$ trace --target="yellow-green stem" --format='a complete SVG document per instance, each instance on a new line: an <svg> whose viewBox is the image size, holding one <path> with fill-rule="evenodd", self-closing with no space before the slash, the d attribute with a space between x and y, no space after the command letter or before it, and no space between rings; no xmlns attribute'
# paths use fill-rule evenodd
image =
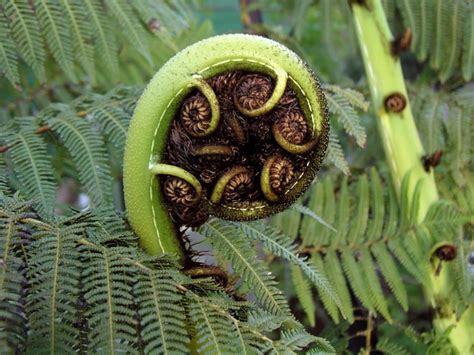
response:
<svg viewBox="0 0 474 355"><path fill-rule="evenodd" d="M426 172L421 162L424 153L414 121L409 101L399 58L391 54L391 43L393 37L386 19L381 0L366 0L364 5L353 2L352 6L354 22L359 43L371 92L373 107L377 116L378 129L383 143L385 153L396 190L399 196L403 177L408 176L408 198L412 200L417 183L421 189L417 215L417 220L421 222L424 218L431 204L438 200L438 193L432 171ZM433 267L429 287L424 291L430 305L438 311L442 306L443 312L437 312L434 321L434 326L439 335L452 326L449 336L451 343L462 354L470 353L474 340L474 314L472 306L467 309L460 319L456 319L454 303L451 297L453 284L447 276L447 269L445 266L438 275ZM406 107L400 112L391 112L384 107L385 100L390 94L398 93L406 97Z"/></svg>

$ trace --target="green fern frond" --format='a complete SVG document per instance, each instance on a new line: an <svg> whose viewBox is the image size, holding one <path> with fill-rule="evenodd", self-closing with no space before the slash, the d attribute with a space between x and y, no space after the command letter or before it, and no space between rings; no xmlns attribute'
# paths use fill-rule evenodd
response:
<svg viewBox="0 0 474 355"><path fill-rule="evenodd" d="M79 330L75 325L76 319L75 304L80 292L80 278L81 262L77 242L82 236L85 230L91 223L88 215L78 215L68 219L60 219L47 224L43 224L41 230L34 234L29 253L29 275L31 287L27 299L26 310L28 315L31 332L28 338L29 348L42 348L48 352L64 353L76 348L80 338Z"/></svg>
<svg viewBox="0 0 474 355"><path fill-rule="evenodd" d="M293 264L291 267L292 282L294 287L294 291L306 315L308 322L311 327L314 327L316 323L315 314L316 311L311 288L309 281L305 277L300 268Z"/></svg>
<svg viewBox="0 0 474 355"><path fill-rule="evenodd" d="M320 297L325 309L329 315L336 324L340 321L339 313L337 305L333 299L324 293L320 293ZM312 258L311 256L311 261L315 266L321 273L322 275L328 279L328 272L325 268L321 255L317 253L313 253ZM330 279L333 285L337 294L337 289L335 283L334 285L334 280ZM352 308L349 308L349 313L347 314L352 314ZM341 303L342 305L342 300Z"/></svg>
<svg viewBox="0 0 474 355"><path fill-rule="evenodd" d="M335 85L327 84L323 84L323 88L341 96L345 98L349 104L353 106L354 108L358 108L366 113L368 111L370 104L365 98L363 94L353 89L349 88L345 88Z"/></svg>
<svg viewBox="0 0 474 355"><path fill-rule="evenodd" d="M286 300L281 291L276 288L276 283L268 270L263 263L256 259L255 253L249 241L245 239L240 230L231 223L218 220L211 220L200 228L200 232L212 246L215 252L230 261L233 268L243 279L248 285L250 289L254 292L258 302L262 304L268 311L276 315L280 315L289 316L290 312Z"/></svg>
<svg viewBox="0 0 474 355"><path fill-rule="evenodd" d="M348 101L347 95L342 95L337 89L336 91L330 86L326 96L330 113L334 114L342 125L347 133L355 138L357 143L360 147L364 147L366 143L366 133L364 128L360 124L359 117L353 107L354 104L352 102L356 101L360 106L361 104L360 99L351 94L352 101Z"/></svg>
<svg viewBox="0 0 474 355"><path fill-rule="evenodd" d="M39 28L34 12L29 1L27 0L6 0L3 5L13 37L18 47L19 52L26 63L31 66L36 75L41 82L45 80L44 67L45 53Z"/></svg>
<svg viewBox="0 0 474 355"><path fill-rule="evenodd" d="M444 2L445 4L449 4L449 9L445 9L443 16L447 17L448 21L445 28L447 31L448 40L443 50L447 51L440 73L440 78L443 83L452 76L457 66L459 66L459 60L462 47L462 38L464 21L464 15L463 0L453 0L449 2ZM441 35L446 36L443 32ZM445 15L449 13L449 17Z"/></svg>
<svg viewBox="0 0 474 355"><path fill-rule="evenodd" d="M327 157L334 165L346 175L349 175L350 172L348 163L344 155L344 153L338 137L336 133L331 130L329 136L328 150Z"/></svg>
<svg viewBox="0 0 474 355"><path fill-rule="evenodd" d="M249 223L239 223L238 226L246 236L255 240L260 240L263 244L264 247L274 255L281 257L298 266L312 282L321 293L325 293L334 300L334 302L340 307L341 305L340 301L328 280L311 264L305 259L299 256L296 245L294 244L292 240L267 224Z"/></svg>
<svg viewBox="0 0 474 355"><path fill-rule="evenodd" d="M148 44L146 41L148 35L143 28L136 15L134 14L133 9L127 1L121 0L105 0L106 5L116 19L117 22L121 29L132 45L136 46L141 53L151 65L152 61L148 48Z"/></svg>
<svg viewBox="0 0 474 355"><path fill-rule="evenodd" d="M22 231L23 227L21 221L25 216L29 208L29 204L5 197L0 195L0 353L8 353L23 352L25 346L27 331L26 327L27 323L24 304L26 292L25 286L27 283L25 272L26 268L26 256L24 252L30 242L30 235Z"/></svg>
<svg viewBox="0 0 474 355"><path fill-rule="evenodd" d="M42 137L36 134L32 125L24 128L16 134L7 135L7 144L12 147L6 152L13 164L13 169L21 184L21 193L27 198L35 201L38 212L44 215L52 215L54 210L55 203L56 187L52 164L49 156L47 152L47 147Z"/></svg>
<svg viewBox="0 0 474 355"><path fill-rule="evenodd" d="M0 13L0 74L3 74L13 85L17 85L19 83L18 64L17 57L14 44L12 40L9 28L7 27L7 23L4 15Z"/></svg>
<svg viewBox="0 0 474 355"><path fill-rule="evenodd" d="M112 190L109 165L106 160L106 155L102 138L96 130L95 130L84 121L79 118L72 112L67 109L55 116L46 118L52 131L59 135L64 145L71 155L79 173L79 179L87 190L88 194L95 206L108 205L112 200Z"/></svg>
<svg viewBox="0 0 474 355"><path fill-rule="evenodd" d="M73 63L74 57L72 44L68 27L60 5L58 2L49 0L36 0L35 3L36 14L43 32L44 38L50 49L53 56L59 64L63 71L74 81L76 80L74 77Z"/></svg>
<svg viewBox="0 0 474 355"><path fill-rule="evenodd" d="M466 11L465 15L464 28L462 29L464 34L463 39L462 63L463 75L463 79L467 82L473 78L474 74L474 6L471 2L466 5Z"/></svg>
<svg viewBox="0 0 474 355"><path fill-rule="evenodd" d="M84 256L82 274L84 289L84 298L88 307L85 314L90 329L89 336L89 347L96 350L100 349L102 352L113 353L120 351L135 352L137 338L136 333L133 291L132 287L135 281L135 275L130 267L131 263L127 263L123 258L130 257L130 252L123 248L109 248L82 240L81 252Z"/></svg>
<svg viewBox="0 0 474 355"><path fill-rule="evenodd" d="M308 333L302 328L298 328L282 332L281 340L279 341L277 346L279 350L285 353L290 353L300 351L304 348L313 343L320 340L322 338L318 338ZM323 340L324 344L327 344L327 341Z"/></svg>
<svg viewBox="0 0 474 355"><path fill-rule="evenodd" d="M66 21L70 24L69 28L74 51L77 54L74 56L78 59L85 71L93 81L94 75L94 47L92 41L93 34L92 27L89 25L85 7L82 1L74 0L61 0L61 3Z"/></svg>
<svg viewBox="0 0 474 355"><path fill-rule="evenodd" d="M391 354L392 354L408 355L412 353L396 342L391 339L387 337L382 337L377 343L376 349L382 353Z"/></svg>
<svg viewBox="0 0 474 355"><path fill-rule="evenodd" d="M237 338L232 321L221 312L219 307L209 299L205 299L198 296L192 292L187 292L185 296L191 300L189 305L190 311L190 317L196 329L197 345L197 350L201 353L224 354L224 353L241 352L242 348L237 347Z"/></svg>
<svg viewBox="0 0 474 355"><path fill-rule="evenodd" d="M144 353L150 353L171 354L176 352L180 352L184 353L188 351L189 339L186 332L185 315L185 310L181 304L182 296L176 289L177 285L170 270L145 267L140 267L137 283L134 287L136 291L138 310L141 320L141 336L145 344L144 349Z"/></svg>
<svg viewBox="0 0 474 355"><path fill-rule="evenodd" d="M0 195L5 194L9 191L8 183L7 170L5 159L3 155L0 155Z"/></svg>

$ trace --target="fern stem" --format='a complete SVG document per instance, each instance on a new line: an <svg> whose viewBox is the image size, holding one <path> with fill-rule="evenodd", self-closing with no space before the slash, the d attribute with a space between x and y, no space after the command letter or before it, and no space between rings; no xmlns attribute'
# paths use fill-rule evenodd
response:
<svg viewBox="0 0 474 355"><path fill-rule="evenodd" d="M415 190L421 186L415 219L420 223L424 218L431 204L438 200L438 194L432 170L427 173L423 167L422 158L425 154L415 125L406 89L400 61L397 57L391 54L390 48L393 37L388 25L381 0L366 0L364 4L352 2L353 16L357 35L371 92L373 106L377 115L379 131L395 188L400 199L402 179L408 176L408 201L411 206ZM471 348L474 344L474 310L472 306L467 309L459 320L456 320L455 305L451 295L452 283L447 276L446 266L438 276L434 267L431 272L431 281L425 289L426 298L429 303L437 312L434 322L434 326L438 334L442 334L452 326L449 337L453 346L461 353L470 353ZM395 94L402 97L405 101L400 110L393 110L397 105L387 105L387 100Z"/></svg>

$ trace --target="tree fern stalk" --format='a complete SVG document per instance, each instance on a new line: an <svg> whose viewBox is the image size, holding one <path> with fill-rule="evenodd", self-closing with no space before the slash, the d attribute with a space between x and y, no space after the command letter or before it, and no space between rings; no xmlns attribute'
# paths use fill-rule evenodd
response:
<svg viewBox="0 0 474 355"><path fill-rule="evenodd" d="M414 216L418 222L423 220L430 205L438 199L438 195L434 179L433 173L425 171L421 163L421 158L424 153L413 118L409 102L406 99L406 106L399 112L393 112L384 107L385 99L396 92L407 98L407 94L403 75L399 59L390 54L390 43L393 38L386 19L381 0L366 0L364 5L353 2L353 17L371 92L372 100L377 116L379 129L394 185L400 198L401 185L403 177L408 176L408 205L412 205L415 191L419 189L419 198ZM435 309L442 306L443 312L438 312L434 320L434 327L440 335L452 326L449 337L453 346L461 353L469 353L474 343L472 336L474 332L474 310L471 305L457 321L453 301L450 297L451 282L447 278L445 267L438 276L433 268L431 272L431 283L425 289L426 298Z"/></svg>

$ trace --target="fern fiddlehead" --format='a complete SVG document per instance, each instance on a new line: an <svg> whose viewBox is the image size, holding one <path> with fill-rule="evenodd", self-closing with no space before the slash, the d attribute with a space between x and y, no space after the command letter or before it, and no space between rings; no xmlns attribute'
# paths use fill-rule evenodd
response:
<svg viewBox="0 0 474 355"><path fill-rule="evenodd" d="M151 254L167 252L181 255L180 240L176 236L179 225L195 226L203 223L210 214L229 220L250 220L265 217L284 209L302 194L313 180L325 155L329 131L326 103L318 82L309 68L290 50L273 41L255 36L238 34L213 37L186 48L166 63L151 81L138 102L128 133L124 164L124 180L125 198L130 222L140 238L142 247Z"/></svg>

